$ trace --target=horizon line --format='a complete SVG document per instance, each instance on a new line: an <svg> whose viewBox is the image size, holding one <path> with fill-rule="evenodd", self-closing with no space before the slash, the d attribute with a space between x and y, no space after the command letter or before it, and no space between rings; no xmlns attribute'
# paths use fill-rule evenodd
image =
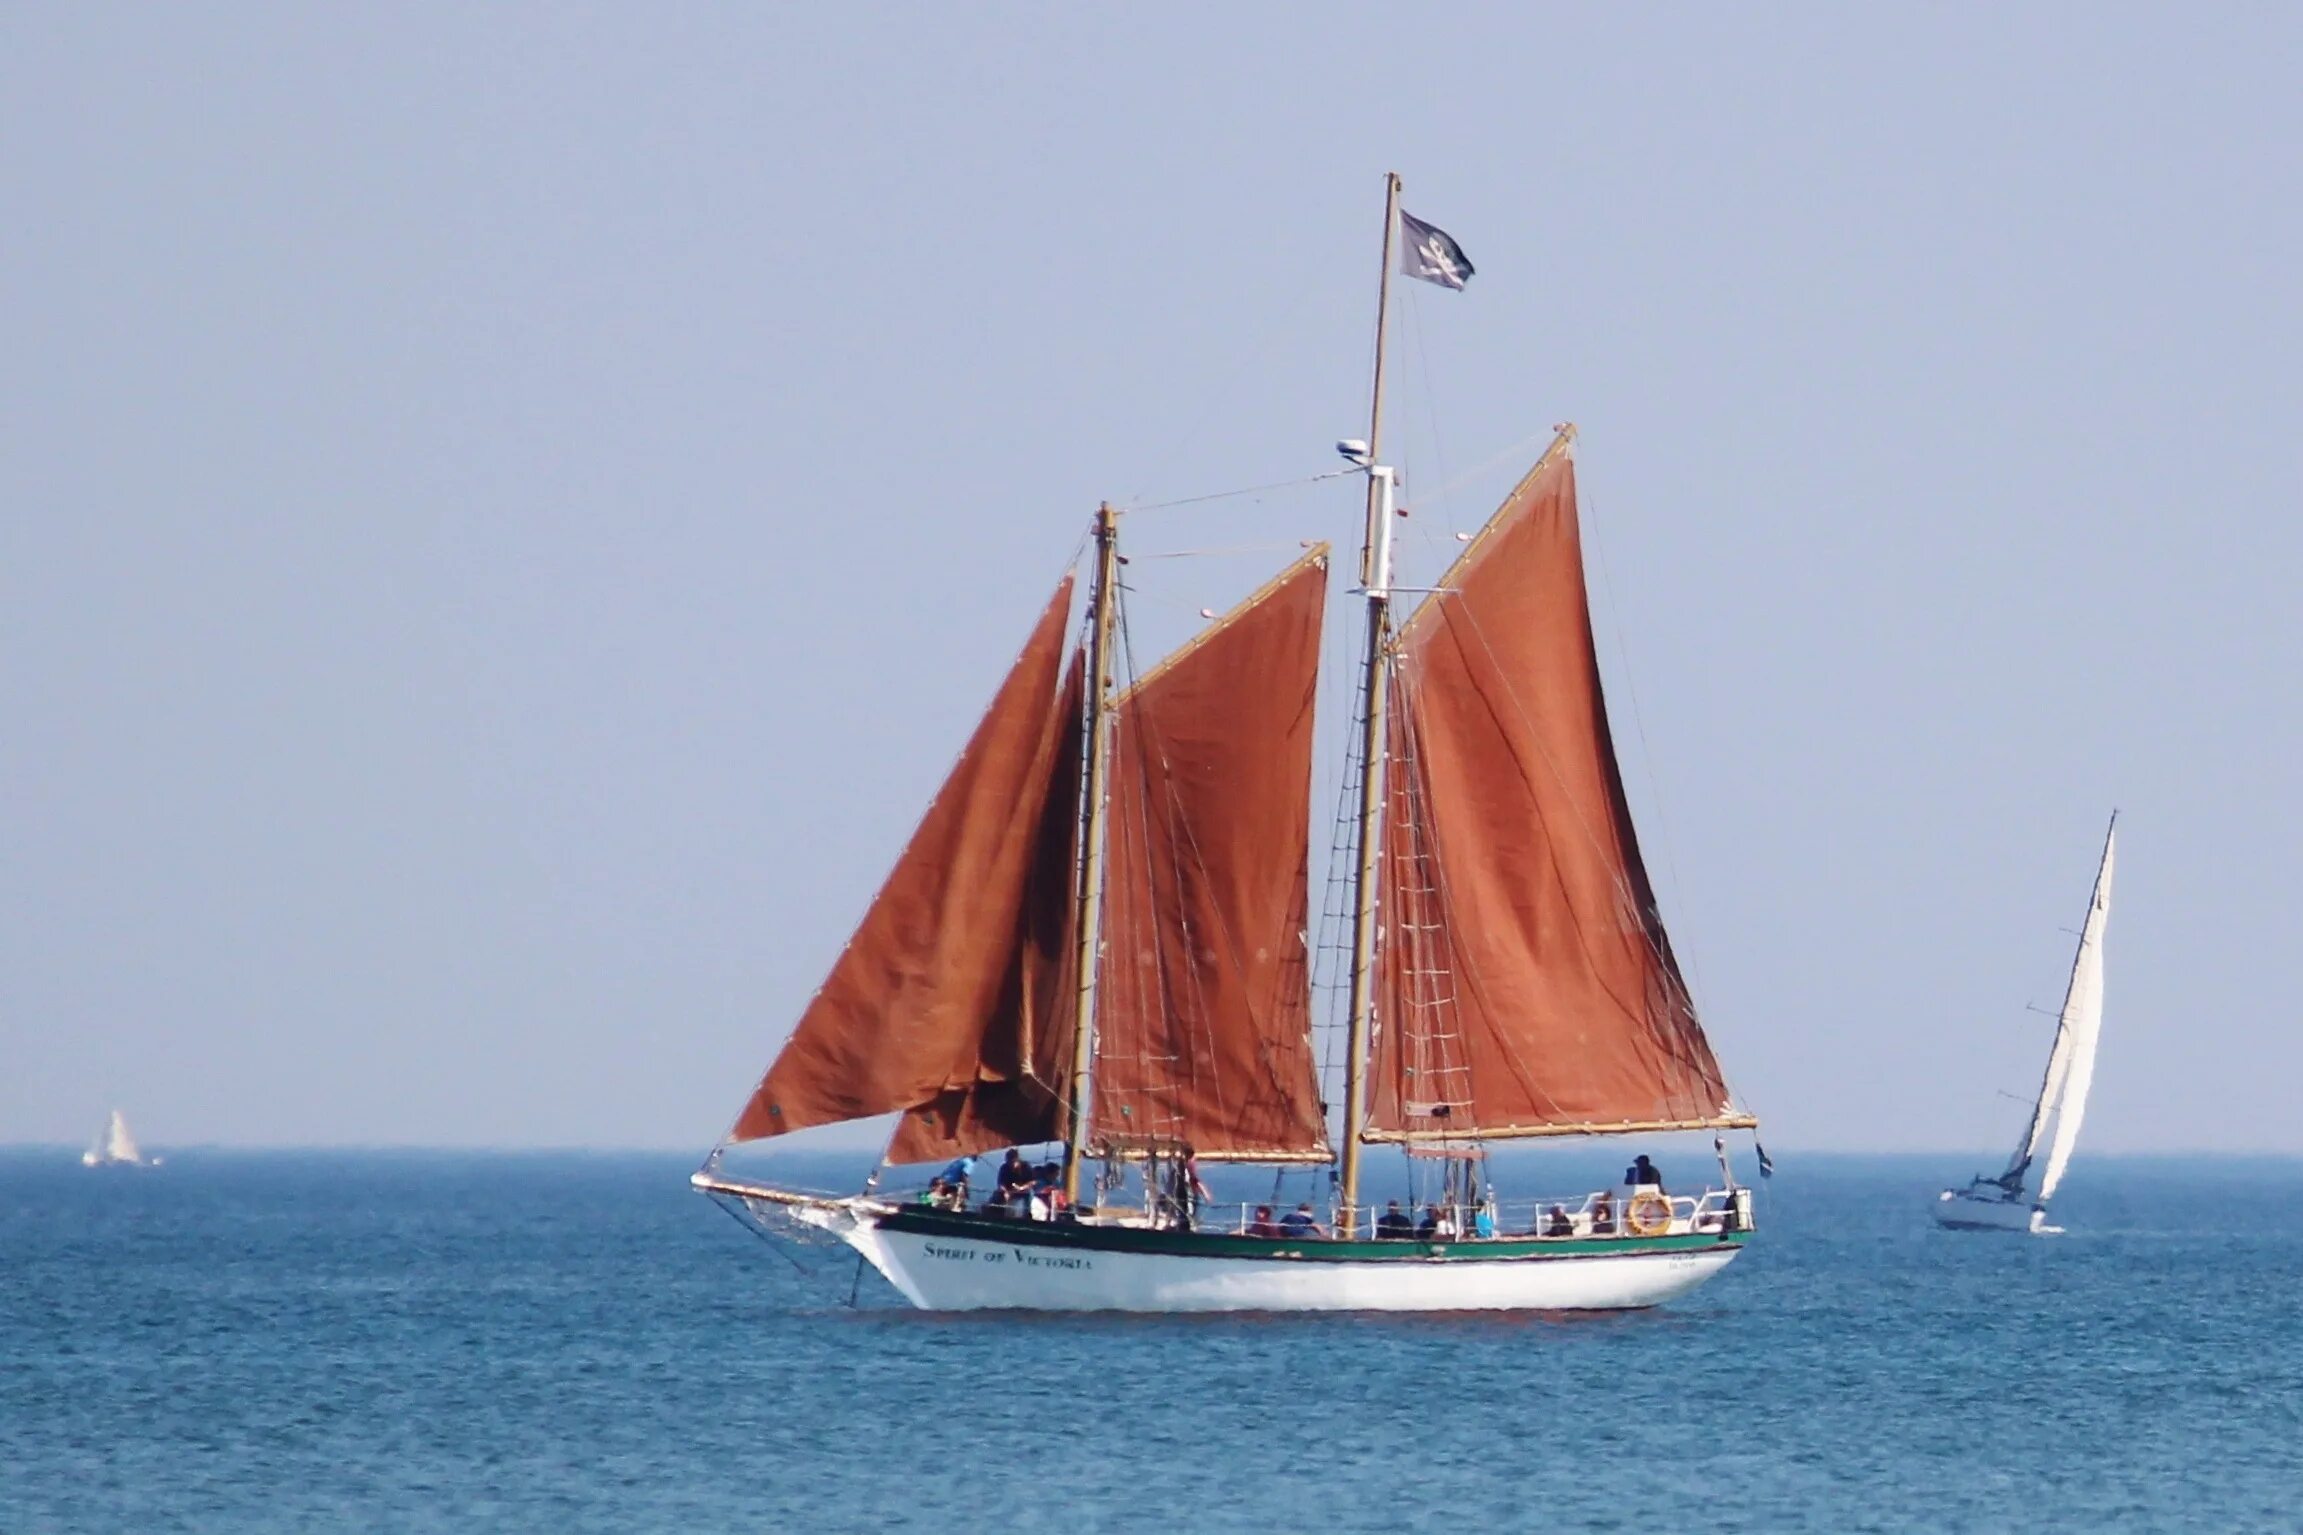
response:
<svg viewBox="0 0 2303 1535"><path fill-rule="evenodd" d="M168 1152L221 1152L269 1154L465 1154L519 1156L578 1155L656 1156L697 1155L693 1146L633 1144L527 1144L399 1141L357 1142L239 1142L197 1140L144 1142L144 1149ZM1939 1157L1997 1155L1990 1147L1889 1147L1792 1145L1770 1153L1770 1160L1779 1163L1788 1157L1813 1156ZM2192 1146L2160 1148L2089 1150L2087 1159L2268 1156L2303 1160L2303 1147ZM826 1158L871 1155L870 1147L782 1147L762 1150L754 1155ZM86 1148L76 1141L0 1140L0 1154L51 1151L76 1155Z"/></svg>

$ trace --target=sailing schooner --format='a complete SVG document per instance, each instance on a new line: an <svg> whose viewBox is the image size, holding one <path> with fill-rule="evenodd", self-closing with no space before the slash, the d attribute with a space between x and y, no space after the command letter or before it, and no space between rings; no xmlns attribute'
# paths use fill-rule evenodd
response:
<svg viewBox="0 0 2303 1535"><path fill-rule="evenodd" d="M694 1185L766 1230L844 1240L920 1308L1203 1310L1625 1309L1687 1292L1730 1262L1752 1233L1750 1190L1736 1184L1718 1131L1757 1126L1733 1101L1673 955L1639 851L1610 737L1583 584L1572 427L1565 426L1439 582L1396 622L1391 551L1396 472L1378 460L1391 269L1461 288L1469 261L1400 249L1399 178L1388 179L1370 435L1338 446L1368 481L1360 589L1366 611L1345 861L1351 933L1341 1121L1332 1125L1313 1042L1308 896L1313 717L1330 549L1318 543L1181 649L1124 688L1115 685L1120 513L1100 508L1083 644L1067 645L1074 578L1067 574L860 926ZM1672 1196L1653 1181L1509 1211L1485 1184L1491 1142L1713 1130L1720 1184ZM731 1176L721 1164L729 1146L883 1114L898 1118L880 1170L856 1196L815 1195ZM1198 1199L1200 1161L1329 1170L1327 1215L1217 1214ZM1386 1145L1443 1167L1448 1194L1415 1236L1362 1200L1365 1151ZM967 1159L996 1148L1062 1144L1064 1162L1029 1220L999 1197L971 1209ZM882 1170L951 1159L924 1195L881 1190Z"/></svg>
<svg viewBox="0 0 2303 1535"><path fill-rule="evenodd" d="M2042 1083L2022 1139L2008 1165L1996 1178L1975 1177L1966 1188L1942 1190L1934 1209L1938 1223L1950 1229L2059 1234L2062 1228L2047 1225L2047 1206L2068 1166L2084 1116L2099 1041L2103 1003L2103 939L2111 891L2117 812L2107 828L2099 866ZM2037 1164L2043 1142L2048 1146L2044 1166Z"/></svg>

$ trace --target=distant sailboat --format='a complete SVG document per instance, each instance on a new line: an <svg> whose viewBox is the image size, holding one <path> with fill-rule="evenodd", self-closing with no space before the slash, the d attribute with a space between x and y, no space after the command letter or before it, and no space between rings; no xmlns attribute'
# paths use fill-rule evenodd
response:
<svg viewBox="0 0 2303 1535"><path fill-rule="evenodd" d="M2068 1166L2084 1114L2099 1041L2103 1000L2103 941L2112 881L2116 817L2113 813L2045 1075L2023 1139L2007 1168L1995 1178L1976 1177L1965 1189L1942 1191L1935 1211L1937 1222L1951 1229L2024 1231L2052 1235L2062 1228L2046 1225L2046 1208ZM2052 1123L2053 1133L2043 1168L2037 1166L2038 1153Z"/></svg>
<svg viewBox="0 0 2303 1535"><path fill-rule="evenodd" d="M92 1168L111 1166L158 1166L161 1159L144 1157L130 1131L121 1112L115 1108L111 1114L107 1128L81 1157L83 1165Z"/></svg>

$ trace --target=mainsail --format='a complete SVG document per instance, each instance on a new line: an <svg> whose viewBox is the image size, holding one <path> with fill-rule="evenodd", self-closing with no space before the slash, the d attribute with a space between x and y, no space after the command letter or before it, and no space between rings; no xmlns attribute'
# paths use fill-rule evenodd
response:
<svg viewBox="0 0 2303 1535"><path fill-rule="evenodd" d="M1388 756L1369 1140L1441 1141L1597 1131L1742 1125L1675 961L1639 851L1611 741L1583 586L1573 462L1564 437L1523 480L1398 634L1389 700Z"/></svg>
<svg viewBox="0 0 2303 1535"><path fill-rule="evenodd" d="M1102 963L1097 986L1092 1135L1106 1152L1154 1151L1188 1142L1202 1156L1328 1156L1310 1040L1305 931L1313 713L1329 550L1323 543L1142 679L1118 701L1113 724Z"/></svg>
<svg viewBox="0 0 2303 1535"><path fill-rule="evenodd" d="M2103 938L2112 883L2116 817L2109 830L2058 1023L2058 1031L2025 1141L1999 1182L2011 1190L2019 1189L2052 1122L2054 1132L2036 1200L2042 1204L2053 1195L2069 1163L2083 1118L2099 1041L2103 1003Z"/></svg>
<svg viewBox="0 0 2303 1535"><path fill-rule="evenodd" d="M1074 895L1071 874L1079 748L1079 674L1059 689L1073 582L1067 573L968 744L835 966L728 1134L735 1143L893 1112L904 1115L888 1158L902 1162L1062 1137L1066 1128L1059 1062L1069 1050L1067 982Z"/></svg>

